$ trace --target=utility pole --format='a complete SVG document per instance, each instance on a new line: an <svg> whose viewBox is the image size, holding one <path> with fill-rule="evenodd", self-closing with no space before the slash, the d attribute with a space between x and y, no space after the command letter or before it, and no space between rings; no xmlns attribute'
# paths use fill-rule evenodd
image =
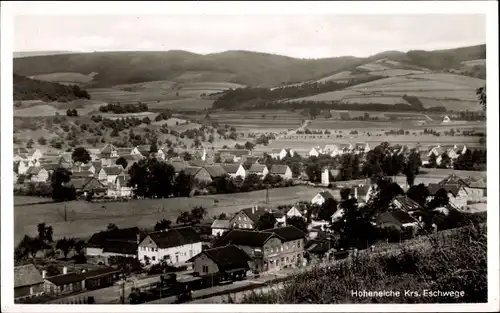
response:
<svg viewBox="0 0 500 313"><path fill-rule="evenodd" d="M269 189L270 188L266 187L266 204L269 205Z"/></svg>
<svg viewBox="0 0 500 313"><path fill-rule="evenodd" d="M64 205L64 221L67 222L67 211L66 202Z"/></svg>

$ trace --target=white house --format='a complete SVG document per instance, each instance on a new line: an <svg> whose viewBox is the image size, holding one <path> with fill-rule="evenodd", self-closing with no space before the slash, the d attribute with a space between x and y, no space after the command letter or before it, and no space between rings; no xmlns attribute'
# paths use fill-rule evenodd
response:
<svg viewBox="0 0 500 313"><path fill-rule="evenodd" d="M228 163L225 163L221 164L221 166L227 173L231 178L235 178L239 176L243 179L245 179L246 175L246 171L244 167L240 164Z"/></svg>
<svg viewBox="0 0 500 313"><path fill-rule="evenodd" d="M286 217L289 218L296 216L297 217L302 217L302 215L298 209L294 206L293 207L289 209L286 213Z"/></svg>
<svg viewBox="0 0 500 313"><path fill-rule="evenodd" d="M219 236L223 234L225 232L230 230L231 229L230 224L230 220L225 220L215 219L211 226L213 236Z"/></svg>
<svg viewBox="0 0 500 313"><path fill-rule="evenodd" d="M106 185L108 184L106 183L115 183L116 180L118 176L119 175L123 172L123 168L120 166L111 166L107 167L102 167L98 173L98 179Z"/></svg>
<svg viewBox="0 0 500 313"><path fill-rule="evenodd" d="M269 174L274 175L279 175L282 179L287 180L292 179L293 175L293 174L289 166L285 165L283 165L273 164L270 171L269 170Z"/></svg>
<svg viewBox="0 0 500 313"><path fill-rule="evenodd" d="M130 178L129 176L124 174L119 174L121 175L118 175L113 185L113 188L108 188L108 195L116 197L132 197L133 193L133 187L131 187L127 186L128 182Z"/></svg>
<svg viewBox="0 0 500 313"><path fill-rule="evenodd" d="M318 147L314 147L308 152L308 156L310 157L314 156L318 157L321 153L321 149Z"/></svg>
<svg viewBox="0 0 500 313"><path fill-rule="evenodd" d="M26 172L32 182L47 182L49 177L49 173L48 172L45 168L41 167L30 167Z"/></svg>
<svg viewBox="0 0 500 313"><path fill-rule="evenodd" d="M281 160L285 158L289 153L292 158L294 155L294 151L291 149L287 149L284 148L280 149L272 149L272 151L270 154L270 155L272 158Z"/></svg>
<svg viewBox="0 0 500 313"><path fill-rule="evenodd" d="M29 167L30 167L30 163L29 161L21 160L19 163L17 173L21 175L26 173Z"/></svg>
<svg viewBox="0 0 500 313"><path fill-rule="evenodd" d="M314 204L321 205L328 199L334 199L333 195L328 191L323 191L321 192L320 192L315 196L312 198L311 203Z"/></svg>
<svg viewBox="0 0 500 313"><path fill-rule="evenodd" d="M451 121L452 120L448 117L450 116L445 116L442 122L443 123L450 123Z"/></svg>
<svg viewBox="0 0 500 313"><path fill-rule="evenodd" d="M138 252L139 261L146 264L155 264L165 260L168 264L177 265L184 263L192 257L198 254L202 251L202 241L197 232L191 227L182 227L180 228L174 228L164 231L154 232L145 237L139 245Z"/></svg>
<svg viewBox="0 0 500 313"><path fill-rule="evenodd" d="M252 165L248 171L247 175L248 174L255 174L261 177L265 177L269 172L269 171L266 165L262 164L252 164Z"/></svg>

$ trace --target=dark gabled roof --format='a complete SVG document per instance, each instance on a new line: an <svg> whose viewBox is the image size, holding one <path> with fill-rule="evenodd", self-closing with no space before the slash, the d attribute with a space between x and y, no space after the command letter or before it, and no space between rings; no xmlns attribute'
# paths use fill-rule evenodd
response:
<svg viewBox="0 0 500 313"><path fill-rule="evenodd" d="M94 247L99 247L104 248L108 241L123 242L137 242L137 234L139 234L141 241L146 235L137 227L132 228L127 228L108 231L104 231L96 233L88 240L87 246Z"/></svg>
<svg viewBox="0 0 500 313"><path fill-rule="evenodd" d="M128 154L120 156L122 157L128 162L132 162L141 160L143 157L143 156L135 154Z"/></svg>
<svg viewBox="0 0 500 313"><path fill-rule="evenodd" d="M464 179L461 178L454 174L451 174L451 175L444 179L439 182L440 185L456 184L464 186L468 186L469 184L469 182Z"/></svg>
<svg viewBox="0 0 500 313"><path fill-rule="evenodd" d="M254 222L254 223L258 223L257 222L261 216L267 213L269 213L268 211L262 208L258 208L257 210L253 211L253 208L246 208L241 210L244 214L248 216L248 218Z"/></svg>
<svg viewBox="0 0 500 313"><path fill-rule="evenodd" d="M112 151L116 151L118 150L115 146L111 144L107 144L105 147L104 146L100 152L102 154L111 154Z"/></svg>
<svg viewBox="0 0 500 313"><path fill-rule="evenodd" d="M225 163L227 164L221 164L221 166L225 171L226 172L230 174L236 174L236 173L239 169L241 165L239 164L229 164Z"/></svg>
<svg viewBox="0 0 500 313"><path fill-rule="evenodd" d="M157 244L158 248L167 248L180 246L194 243L201 242L201 239L198 233L191 227L181 227L179 228L172 228L167 231L154 232L149 234L150 238Z"/></svg>
<svg viewBox="0 0 500 313"><path fill-rule="evenodd" d="M107 275L120 272L120 270L110 267L103 267L105 268L100 268L93 270L87 271L80 274L86 279L92 278L104 275Z"/></svg>
<svg viewBox="0 0 500 313"><path fill-rule="evenodd" d="M283 241L289 241L293 240L302 239L306 237L306 234L294 226L289 225L291 226L287 226L273 229L265 230L262 232L272 233L276 234L279 237L283 239Z"/></svg>
<svg viewBox="0 0 500 313"><path fill-rule="evenodd" d="M200 167L188 166L183 169L184 173L187 175L193 176L193 177L197 175L199 171L203 169L204 168Z"/></svg>
<svg viewBox="0 0 500 313"><path fill-rule="evenodd" d="M172 161L167 163L172 166L174 169L176 174L183 170L187 167L187 164L183 161Z"/></svg>
<svg viewBox="0 0 500 313"><path fill-rule="evenodd" d="M261 173L263 172L265 168L267 168L265 164L252 164L252 165L249 170L250 173Z"/></svg>
<svg viewBox="0 0 500 313"><path fill-rule="evenodd" d="M451 193L453 196L457 196L459 191L461 187L459 184L438 184L430 183L428 186L429 194L431 195L435 195L438 190L443 189L447 191L447 193Z"/></svg>
<svg viewBox="0 0 500 313"><path fill-rule="evenodd" d="M204 167L212 178L222 177L223 176L227 174L225 170L219 165L212 165L210 166L206 166Z"/></svg>
<svg viewBox="0 0 500 313"><path fill-rule="evenodd" d="M414 219L407 213L403 211L399 210L393 210L395 211L391 211L385 212L378 216L377 221L379 223L389 222L393 222L395 220L402 224L411 223L415 222L415 219Z"/></svg>
<svg viewBox="0 0 500 313"><path fill-rule="evenodd" d="M286 173L287 169L289 169L290 168L286 165L281 165L275 164L271 166L271 168L270 173L273 174L278 175L282 175Z"/></svg>
<svg viewBox="0 0 500 313"><path fill-rule="evenodd" d="M254 231L237 229L233 229L220 240L227 244L232 244L244 246L259 247L263 246L271 237L275 236L274 233Z"/></svg>
<svg viewBox="0 0 500 313"><path fill-rule="evenodd" d="M218 219L214 220L211 226L211 228L216 229L230 229L230 220L223 220Z"/></svg>
<svg viewBox="0 0 500 313"><path fill-rule="evenodd" d="M327 199L334 199L333 195L328 191L323 191L321 192L318 193L326 200Z"/></svg>
<svg viewBox="0 0 500 313"><path fill-rule="evenodd" d="M106 174L107 175L118 175L123 172L123 168L120 166L111 166L109 167L103 167L102 169Z"/></svg>
<svg viewBox="0 0 500 313"><path fill-rule="evenodd" d="M41 167L47 170L48 171L54 171L62 166L60 164L48 163L46 164L41 164Z"/></svg>
<svg viewBox="0 0 500 313"><path fill-rule="evenodd" d="M136 242L132 242L114 241L110 240L105 242L102 248L103 248L103 252L117 253L122 254L126 254L133 255L137 254L138 250L138 243Z"/></svg>
<svg viewBox="0 0 500 313"><path fill-rule="evenodd" d="M90 177L94 175L91 171L77 171L72 173L72 177L78 178L83 177Z"/></svg>
<svg viewBox="0 0 500 313"><path fill-rule="evenodd" d="M26 286L30 286L43 283L44 281L41 274L36 267L32 264L25 265L19 266L14 267L14 288Z"/></svg>
<svg viewBox="0 0 500 313"><path fill-rule="evenodd" d="M235 269L249 269L249 264L247 263L253 259L245 252L241 249L233 245L226 245L228 246L219 247L206 250L202 252L208 257L214 261L218 266L220 271L225 271Z"/></svg>
<svg viewBox="0 0 500 313"><path fill-rule="evenodd" d="M47 277L46 280L47 280L58 286L69 284L70 284L83 281L85 279L84 276L80 273L67 273L69 274L55 275L57 276Z"/></svg>
<svg viewBox="0 0 500 313"><path fill-rule="evenodd" d="M134 148L118 148L117 150L117 154L121 156L126 155L130 155L130 154L133 149Z"/></svg>

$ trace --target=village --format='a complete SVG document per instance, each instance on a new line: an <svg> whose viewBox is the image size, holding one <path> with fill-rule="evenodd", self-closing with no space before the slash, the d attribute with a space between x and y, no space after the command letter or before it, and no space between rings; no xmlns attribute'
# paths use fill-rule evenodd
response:
<svg viewBox="0 0 500 313"><path fill-rule="evenodd" d="M188 159L184 153L173 157L171 151L144 146L124 149L108 144L99 149L76 148L73 152L54 153L20 147L14 151L16 185L54 185L54 173L62 169L70 173L70 178L62 185L75 190L78 201L113 201L136 198L136 187L130 184L130 169L142 160L156 159L172 166L176 175L188 175L196 182L198 191L223 179L244 180L251 176L259 177L263 181L270 181L269 177L278 176L280 181L289 181L290 185L303 184L324 188L308 201L275 206L267 193L265 200L230 214L208 217L203 207L180 215L177 221L159 221L152 232L137 228L118 228L110 219L108 229L96 233L78 246L74 241L55 248L64 252L65 260L69 254L84 255L84 264L63 263L56 270L30 263L15 267L15 299L21 303L139 303L154 301L191 301L194 293L213 289L223 293L232 291L235 282L248 281L248 290L269 280L286 279L288 272L351 257L359 250L374 249L380 242L397 243L423 234L461 226L463 217L457 219L457 214L469 214L466 209L469 204L486 203L486 177L459 177L454 174L443 176L439 182L415 186L411 180L399 184L384 177L370 177L352 182L337 180L346 167L328 165L320 167L319 181L312 182L306 170L294 171L285 161L299 157L292 149L271 150L268 154L257 154L245 149L224 149L214 153L205 149L192 151ZM420 157L417 168L425 168L431 159L435 167L446 161L449 168L470 150L464 145L424 147L392 146L382 144L372 148L366 143L334 144L311 148L307 156L309 162L316 162L323 157L337 159L347 156L358 155L361 169L377 151L390 156L399 155L408 163L411 155ZM375 232L352 240L345 235L345 220L351 211L360 213L352 222L357 224L363 215ZM37 253L41 249L20 243L20 250ZM83 162L78 160L77 150L88 150L88 158ZM379 204L382 193L388 194L390 200L385 204ZM133 287L125 287L133 276ZM383 208L374 214L373 207ZM340 198L334 196L335 190L340 193Z"/></svg>

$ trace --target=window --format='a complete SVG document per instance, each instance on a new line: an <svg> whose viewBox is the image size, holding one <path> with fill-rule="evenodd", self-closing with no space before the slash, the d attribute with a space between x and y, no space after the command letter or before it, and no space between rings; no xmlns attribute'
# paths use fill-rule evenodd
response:
<svg viewBox="0 0 500 313"><path fill-rule="evenodd" d="M208 273L208 266L204 265L203 264L202 269L203 273Z"/></svg>
<svg viewBox="0 0 500 313"><path fill-rule="evenodd" d="M292 246L293 250L295 247L295 241Z"/></svg>
<svg viewBox="0 0 500 313"><path fill-rule="evenodd" d="M288 244L287 243L284 245L286 250L288 250Z"/></svg>
<svg viewBox="0 0 500 313"><path fill-rule="evenodd" d="M241 216L238 216L238 220L242 221L241 220Z"/></svg>
<svg viewBox="0 0 500 313"><path fill-rule="evenodd" d="M300 248L301 246L301 244L300 239L297 243L297 247Z"/></svg>
<svg viewBox="0 0 500 313"><path fill-rule="evenodd" d="M155 261L155 256L152 256L152 261Z"/></svg>

